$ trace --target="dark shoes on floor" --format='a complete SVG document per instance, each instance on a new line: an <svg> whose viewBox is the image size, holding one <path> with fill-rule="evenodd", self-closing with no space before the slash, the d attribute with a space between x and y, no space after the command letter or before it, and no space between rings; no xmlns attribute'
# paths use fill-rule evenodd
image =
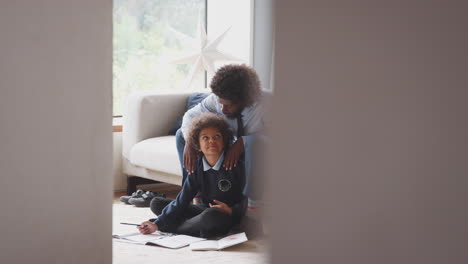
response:
<svg viewBox="0 0 468 264"><path fill-rule="evenodd" d="M131 204L129 202L129 199L134 198L138 198L142 197L142 195L146 192L140 189L135 192L133 192L131 196L122 196L120 197L120 201L121 201L127 204Z"/></svg>
<svg viewBox="0 0 468 264"><path fill-rule="evenodd" d="M167 196L165 195L166 194L148 191L147 191L139 197L131 198L127 201L131 204L132 204L137 207L149 207L152 199L155 197L160 197L164 198Z"/></svg>
<svg viewBox="0 0 468 264"><path fill-rule="evenodd" d="M151 200L155 197L161 197L165 198L166 196L165 194L156 192L146 191L139 189L130 196L121 196L119 200L127 204L131 204L136 206L137 207L149 207L150 205Z"/></svg>

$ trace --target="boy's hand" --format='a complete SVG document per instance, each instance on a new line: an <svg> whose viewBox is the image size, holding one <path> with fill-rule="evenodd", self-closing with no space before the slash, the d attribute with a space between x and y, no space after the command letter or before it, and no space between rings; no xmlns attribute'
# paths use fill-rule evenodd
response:
<svg viewBox="0 0 468 264"><path fill-rule="evenodd" d="M237 166L237 163L241 155L244 150L244 145L242 137L239 137L237 141L230 147L227 153L223 163L223 167L227 170L232 170L232 168Z"/></svg>
<svg viewBox="0 0 468 264"><path fill-rule="evenodd" d="M216 208L228 214L228 215L232 215L232 209L226 204L222 202L217 200L213 200L216 205L214 205L210 203L210 208Z"/></svg>
<svg viewBox="0 0 468 264"><path fill-rule="evenodd" d="M141 232L139 233L146 234L150 234L156 232L158 230L158 226L154 223L149 221L146 221L142 223L136 228Z"/></svg>
<svg viewBox="0 0 468 264"><path fill-rule="evenodd" d="M195 169L198 152L192 147L191 147L190 143L187 142L184 148L183 158L184 162L184 167L187 171L189 174L193 174Z"/></svg>

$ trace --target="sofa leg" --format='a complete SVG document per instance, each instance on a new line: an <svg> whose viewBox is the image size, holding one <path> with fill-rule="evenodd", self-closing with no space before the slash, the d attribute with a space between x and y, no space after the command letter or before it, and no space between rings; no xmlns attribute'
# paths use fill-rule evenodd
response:
<svg viewBox="0 0 468 264"><path fill-rule="evenodd" d="M136 187L137 185L150 184L158 183L160 182L156 181L139 177L135 176L128 176L127 179L127 195L132 195L132 193L136 191Z"/></svg>
<svg viewBox="0 0 468 264"><path fill-rule="evenodd" d="M133 176L128 176L127 179L127 195L132 195L132 193L136 191L136 183L137 177Z"/></svg>

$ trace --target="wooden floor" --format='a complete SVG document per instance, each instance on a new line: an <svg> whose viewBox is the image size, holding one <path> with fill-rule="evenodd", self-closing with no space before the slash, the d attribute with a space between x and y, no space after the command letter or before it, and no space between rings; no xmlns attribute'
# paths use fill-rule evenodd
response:
<svg viewBox="0 0 468 264"><path fill-rule="evenodd" d="M236 264L240 263L245 264L264 264L269 263L269 252L267 240L263 239L254 239L238 245L219 251L193 251L186 247L174 250L161 247L153 247L120 242L113 239L113 264L143 263L168 263L193 264L216 263ZM134 223L141 223L155 217L149 208L144 208L132 206L119 201L120 196L127 194L124 192L114 192L113 215L113 234L126 234L136 232L135 226L122 225L121 222ZM181 189L181 186L166 184L158 184L157 187L145 188L145 186L138 186L140 189L165 193L168 198L175 198Z"/></svg>
<svg viewBox="0 0 468 264"><path fill-rule="evenodd" d="M145 188L145 186L139 186L138 190L139 189L143 189L142 190L155 192L162 193L166 194L166 197L174 200L181 189L181 186L164 183L158 183L160 184L147 185L150 187ZM120 197L125 195L127 194L123 191L121 192L114 192L114 202L118 202Z"/></svg>

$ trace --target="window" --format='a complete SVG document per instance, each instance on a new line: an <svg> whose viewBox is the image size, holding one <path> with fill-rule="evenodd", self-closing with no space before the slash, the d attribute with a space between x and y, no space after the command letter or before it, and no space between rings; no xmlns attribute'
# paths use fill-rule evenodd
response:
<svg viewBox="0 0 468 264"><path fill-rule="evenodd" d="M214 64L216 68L228 63L242 63L251 64L251 0L114 0L113 23L113 112L114 116L122 115L125 98L133 91L168 90L201 90L205 88L211 77L201 73L196 75L189 88L185 86L192 64L173 64L168 61L194 51L194 47L190 43L179 37L178 32L196 39L197 27L199 20L206 26L209 41L231 26L224 39L218 46L220 50L243 60L242 61L218 62Z"/></svg>

